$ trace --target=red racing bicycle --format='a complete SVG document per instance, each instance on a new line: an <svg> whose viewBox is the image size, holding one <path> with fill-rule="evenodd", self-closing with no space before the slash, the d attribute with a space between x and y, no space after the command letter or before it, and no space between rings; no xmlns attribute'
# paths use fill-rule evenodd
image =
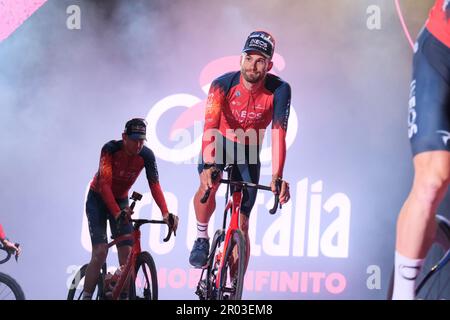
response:
<svg viewBox="0 0 450 320"><path fill-rule="evenodd" d="M157 270L153 259L150 253L141 251L141 245L140 241L141 235L140 227L145 224L153 223L160 224L167 224L162 220L131 219L133 230L132 234L123 235L116 238L108 244L108 249L113 246L122 241L131 239L133 242L132 250L128 258L126 263L120 273L116 272L115 276L107 273L107 268L106 263L102 266L94 293L93 294L93 299L100 300L116 300L124 297L124 293L131 300L158 300L158 291ZM84 264L75 275L69 289L67 300L79 300L82 298L85 274L88 264ZM173 231L174 220L179 217L170 215L168 224L169 230L164 242L168 242ZM133 211L136 201L142 200L142 195L134 191L131 197L133 201L129 208Z"/></svg>
<svg viewBox="0 0 450 320"><path fill-rule="evenodd" d="M239 227L240 208L244 190L248 188L255 188L261 190L272 191L270 187L242 181L237 181L229 180L236 165L227 165L224 170L227 172L228 179L221 179L220 182L227 185L227 189L225 199L225 206L222 229L218 229L215 233L206 265L203 267L199 282L195 293L199 296L200 300L240 300L242 296L245 269L246 247L244 237ZM269 211L271 215L276 213L279 202L279 193L281 186L281 182L276 186L277 190L273 208ZM201 202L206 203L210 193L209 189L202 198ZM231 215L230 222L226 230L227 216L229 211ZM213 180L217 179L219 172L215 171L212 176ZM229 200L230 186L235 187Z"/></svg>

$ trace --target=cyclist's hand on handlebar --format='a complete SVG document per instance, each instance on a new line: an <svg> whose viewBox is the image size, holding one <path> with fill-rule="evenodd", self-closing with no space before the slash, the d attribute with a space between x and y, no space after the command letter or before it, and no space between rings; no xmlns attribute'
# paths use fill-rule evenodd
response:
<svg viewBox="0 0 450 320"><path fill-rule="evenodd" d="M122 209L118 215L116 215L116 224L120 226L121 224L128 223L130 220L133 213L133 212L130 207L126 206L126 207Z"/></svg>
<svg viewBox="0 0 450 320"><path fill-rule="evenodd" d="M282 182L280 194L279 196L280 202L282 205L286 203L290 200L290 192L289 183L283 180Z"/></svg>
<svg viewBox="0 0 450 320"><path fill-rule="evenodd" d="M218 184L217 175L217 169L213 167L207 169L204 169L202 172L200 176L202 188L205 192L206 191L214 186ZM214 179L213 174L215 171L216 173L216 179Z"/></svg>
<svg viewBox="0 0 450 320"><path fill-rule="evenodd" d="M175 237L178 226L179 218L178 216L171 213L169 213L163 217L163 219L169 227L174 233Z"/></svg>
<svg viewBox="0 0 450 320"><path fill-rule="evenodd" d="M281 181L281 184L279 192L279 200L281 205L282 205L288 202L290 198L290 196L289 183L276 177L272 179L271 186L272 192L277 195L277 189L276 185L278 181Z"/></svg>
<svg viewBox="0 0 450 320"><path fill-rule="evenodd" d="M12 242L7 239L4 239L3 242L4 247L10 251L13 251L18 258L19 254L20 256L21 250L20 246L16 246L16 244Z"/></svg>

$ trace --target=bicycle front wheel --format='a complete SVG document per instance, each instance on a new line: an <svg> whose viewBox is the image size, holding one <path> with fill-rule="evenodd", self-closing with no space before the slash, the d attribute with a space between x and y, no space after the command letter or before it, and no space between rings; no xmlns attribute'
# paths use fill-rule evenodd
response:
<svg viewBox="0 0 450 320"><path fill-rule="evenodd" d="M218 300L240 300L242 296L245 267L246 251L244 236L240 230L233 230L227 249L224 256L224 263L220 273L220 285L218 289Z"/></svg>
<svg viewBox="0 0 450 320"><path fill-rule="evenodd" d="M84 289L84 280L88 264L85 264L78 270L73 279L70 285L68 293L67 300L82 300ZM106 263L102 267L92 297L95 300L99 300L103 299L104 277L106 273Z"/></svg>
<svg viewBox="0 0 450 320"><path fill-rule="evenodd" d="M158 300L158 291L157 272L155 264L153 259L149 252L142 252L138 257L136 263L135 276L136 274L135 282L131 284L130 299L143 300Z"/></svg>
<svg viewBox="0 0 450 320"><path fill-rule="evenodd" d="M450 263L448 263L450 258L450 224L448 220L441 216L436 216L437 224L437 232L434 243L427 256L421 273L418 278L416 290L416 298L418 299L433 300L450 299Z"/></svg>
<svg viewBox="0 0 450 320"><path fill-rule="evenodd" d="M25 296L23 291L20 286L13 278L6 274L0 272L0 300L25 300Z"/></svg>

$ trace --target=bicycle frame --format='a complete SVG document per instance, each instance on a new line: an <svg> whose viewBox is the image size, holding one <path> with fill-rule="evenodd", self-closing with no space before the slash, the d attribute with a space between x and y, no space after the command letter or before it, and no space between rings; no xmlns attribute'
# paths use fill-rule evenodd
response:
<svg viewBox="0 0 450 320"><path fill-rule="evenodd" d="M133 240L133 245L130 253L127 259L124 270L123 269L121 273L117 282L112 291L112 300L117 300L124 287L124 284L130 284L130 281L135 281L136 276L135 273L135 269L136 261L138 256L141 252L141 247L140 243L141 233L139 229L135 229L131 234L121 236L108 243L108 249L120 242L126 240Z"/></svg>
<svg viewBox="0 0 450 320"><path fill-rule="evenodd" d="M112 300L117 300L120 296L120 294L123 290L125 284L130 284L136 280L136 262L138 257L141 253L141 236L140 225L148 223L167 224L162 220L131 219L131 223L133 223L133 232L130 234L123 235L116 238L107 245L108 249L122 241L127 240L132 240L133 242L132 248L130 253L127 258L124 269L122 271L112 291ZM172 232L170 226L168 236L162 241L166 242L169 240Z"/></svg>
<svg viewBox="0 0 450 320"><path fill-rule="evenodd" d="M225 199L228 200L227 204L225 208L224 213L223 229L225 230L226 225L227 211L231 209L231 214L230 223L227 230L224 241L224 245L222 254L226 252L230 241L231 237L233 231L239 229L239 220L240 208L242 197L242 191L240 192L233 192L231 200ZM224 268L225 260L221 259L216 279L216 288L219 288L220 284L221 276L221 270ZM227 196L229 189L229 184L227 190Z"/></svg>
<svg viewBox="0 0 450 320"><path fill-rule="evenodd" d="M223 242L223 249L219 256L209 257L207 261L211 261L211 258L219 260L220 259L214 286L216 290L220 290L220 287L222 272L226 262L223 256L227 251L228 247L230 244L233 233L240 228L239 220L240 216L241 200L242 202L243 192L249 187L263 190L272 191L271 187L264 186L248 182L236 181L231 180L232 176L233 165L228 165L224 171L226 171L229 179L220 179L220 183L228 184L225 199L225 206L223 222L223 228L226 232ZM279 204L279 199L278 195L280 188L280 183L277 183L276 187L278 192L275 197L274 207L268 211L272 214L275 213ZM200 203L206 203L206 202L211 190L207 190ZM230 185L240 188L240 190L234 190L229 200ZM226 226L228 210L231 210L231 216L229 226ZM218 173L213 176L213 180L217 179ZM213 252L211 254L215 255L217 253ZM200 282L202 277L201 275Z"/></svg>

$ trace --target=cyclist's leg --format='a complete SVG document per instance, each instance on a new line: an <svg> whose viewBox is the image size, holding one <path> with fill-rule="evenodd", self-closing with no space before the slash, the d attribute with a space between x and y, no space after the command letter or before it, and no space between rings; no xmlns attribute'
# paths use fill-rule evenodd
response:
<svg viewBox="0 0 450 320"><path fill-rule="evenodd" d="M197 238L194 243L189 259L190 264L196 267L201 267L206 264L209 251L209 245L208 226L210 218L216 207L216 201L215 197L219 184L214 185L206 203L202 204L200 201L205 192L200 183L200 185L194 197L193 203L197 222ZM203 170L203 162L198 167L199 175Z"/></svg>
<svg viewBox="0 0 450 320"><path fill-rule="evenodd" d="M123 223L119 228L114 218L109 214L108 217L110 223L111 233L114 239L123 235L132 234L133 228L130 222ZM129 254L131 250L133 244L133 240L124 240L117 244L118 253L118 257L120 265L124 265L126 262ZM128 204L128 199L127 198L123 199L116 199L120 209L124 209Z"/></svg>
<svg viewBox="0 0 450 320"><path fill-rule="evenodd" d="M435 218L435 213L448 187L450 175L450 148L449 144L450 132L449 110L450 106L450 65L448 65L448 57L450 50L440 43L425 29L421 34L418 40L418 48L414 58L414 68L409 105L409 135L414 157L414 181L410 193L401 210L397 224L396 257L393 299L410 299L414 298L415 279L419 273L423 260L433 241L436 229Z"/></svg>
<svg viewBox="0 0 450 320"><path fill-rule="evenodd" d="M215 195L220 185L219 183L214 184L207 201L204 205L200 201L206 191L202 188L201 179L201 175L203 171L204 163L201 154L199 158L199 163L197 169L199 176L200 186L195 194L193 202L197 220L199 225L198 228L198 233L199 237L208 238L207 233L207 226L209 222L211 216L216 208L216 204ZM217 136L216 139L217 142L216 147L216 168L223 172L224 167L227 162L226 139L221 136ZM222 175L216 180L219 181Z"/></svg>
<svg viewBox="0 0 450 320"><path fill-rule="evenodd" d="M201 181L198 189L195 194L193 202L196 215L197 221L202 224L208 224L211 216L216 208L216 202L215 197L218 187L219 189L219 184L214 185L207 200L205 204L202 204L200 201L206 191L202 188ZM203 169L203 164L199 164L199 175ZM202 229L197 231L206 231ZM201 170L200 168L201 165Z"/></svg>
<svg viewBox="0 0 450 320"><path fill-rule="evenodd" d="M97 282L101 268L105 261L108 253L107 245L106 224L107 214L107 209L99 195L92 191L89 191L86 206L86 212L89 228L92 246L92 250L91 259L86 270L84 285L83 299L90 299L97 283Z"/></svg>
<svg viewBox="0 0 450 320"><path fill-rule="evenodd" d="M197 236L190 254L189 260L190 264L196 267L202 267L207 263L207 259L209 252L209 246L208 226L210 218L215 210L216 206L216 201L215 196L220 184L218 183L213 185L206 203L202 204L200 201L206 191L202 188L201 179L204 164L201 156L200 158L200 162L197 168L199 175L200 185L194 196L193 202L197 223ZM216 161L216 167L221 171L223 171L226 160L226 151L224 151L224 138L219 136L216 140L221 142L217 144ZM218 182L222 176L221 173L217 180Z"/></svg>
<svg viewBox="0 0 450 320"><path fill-rule="evenodd" d="M410 299L414 298L414 291L415 279L419 273L423 260L433 241L436 229L435 214L438 206L447 191L450 174L450 153L445 151L432 151L422 153L415 156L414 161L415 175L412 189L402 208L397 222L396 261L393 299Z"/></svg>

